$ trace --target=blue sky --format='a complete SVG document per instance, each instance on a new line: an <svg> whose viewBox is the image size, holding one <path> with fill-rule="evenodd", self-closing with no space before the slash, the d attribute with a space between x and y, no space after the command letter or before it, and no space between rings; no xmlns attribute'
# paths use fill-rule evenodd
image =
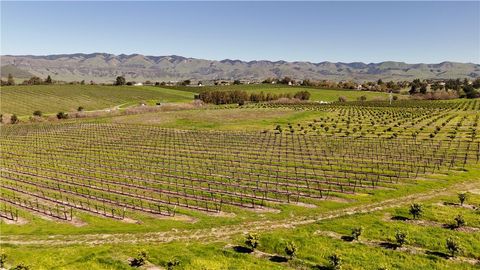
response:
<svg viewBox="0 0 480 270"><path fill-rule="evenodd" d="M1 54L26 54L43 55L48 54L105 52L116 54L180 55L188 57L219 60L223 59L309 61L314 62L328 61L357 62L403 61L408 63L452 61L480 63L480 2L5 2L1 2Z"/></svg>

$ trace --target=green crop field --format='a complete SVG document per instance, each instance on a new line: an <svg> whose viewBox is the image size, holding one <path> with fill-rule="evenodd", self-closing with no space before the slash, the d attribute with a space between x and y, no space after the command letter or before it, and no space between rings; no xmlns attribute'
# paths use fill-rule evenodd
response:
<svg viewBox="0 0 480 270"><path fill-rule="evenodd" d="M480 134L480 100L420 101L399 99L390 104L385 93L314 89L309 89L314 100L335 100L342 95L353 102L283 104L275 103L250 103L243 105L178 106L150 112L29 123L26 119L17 124L2 124L0 131L0 252L6 256L5 265L10 268L22 263L36 269L134 269L133 262L140 260L145 264L138 269L335 269L334 263L339 261L343 269L477 269L480 265ZM22 87L2 87L2 102L15 109L17 103L27 114L37 109L47 112L54 112L81 105L90 110L141 102L190 102L199 88L193 87L160 88L156 87L58 86ZM231 90L293 92L307 89L302 87L247 85L209 88ZM36 95L35 88L61 100L55 103ZM15 99L20 93L28 95L29 104ZM359 95L367 95L367 101L354 101ZM79 100L90 100L92 105L77 104ZM458 195L466 193L466 200L461 202Z"/></svg>
<svg viewBox="0 0 480 270"><path fill-rule="evenodd" d="M71 112L69 111L76 111L80 105L87 111L111 108L117 106L122 106L135 105L141 102L149 103L162 102L170 102L189 101L193 99L193 93L149 86L125 86L121 87L94 85L39 85L37 86L14 86L2 87L0 91L1 100L0 107L1 113L5 113L16 114L20 116L27 115L31 115L35 110L39 110L44 113L56 113L60 111Z"/></svg>

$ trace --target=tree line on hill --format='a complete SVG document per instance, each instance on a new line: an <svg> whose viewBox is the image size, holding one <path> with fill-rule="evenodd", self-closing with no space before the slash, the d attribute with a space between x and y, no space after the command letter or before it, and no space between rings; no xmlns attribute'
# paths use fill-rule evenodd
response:
<svg viewBox="0 0 480 270"><path fill-rule="evenodd" d="M259 102L270 101L277 100L283 98L291 99L294 98L300 100L309 100L311 94L307 91L299 91L294 94L290 93L283 93L277 94L269 93L265 94L264 92L256 93L248 93L245 91L238 90L226 91L215 90L215 91L209 90L211 91L202 91L200 94L196 95L196 99L198 99L206 103L212 103L217 105L222 104L236 104L243 105L246 101L258 103Z"/></svg>

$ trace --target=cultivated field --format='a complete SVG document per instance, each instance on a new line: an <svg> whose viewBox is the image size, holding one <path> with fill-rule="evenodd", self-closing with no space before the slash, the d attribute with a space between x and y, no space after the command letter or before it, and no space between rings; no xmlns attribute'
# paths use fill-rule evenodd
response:
<svg viewBox="0 0 480 270"><path fill-rule="evenodd" d="M370 101L365 102L289 104L248 104L244 106L206 106L200 108L98 118L63 120L52 122L3 125L1 129L0 216L2 253L6 254L8 266L23 262L37 269L132 269L129 263L141 250L147 253L145 269L274 269L329 269L334 261L332 254L341 258L343 269L474 269L480 264L480 138L478 133L480 102L476 100L424 101L398 100L390 104L385 101ZM257 233L259 246L251 249L245 243L246 233ZM172 101L182 101L182 94L194 95L181 89L168 89ZM331 96L361 95L365 92L326 90L311 91L336 91ZM129 91L149 90L167 98L160 88L125 88ZM448 238L461 247L452 255L446 245ZM413 203L419 204L420 214L413 216L409 211ZM297 249L293 256L285 249L293 242ZM284 88L262 88L255 91L284 91ZM457 194L467 192L465 201L460 203ZM358 240L351 232L362 226ZM405 235L405 242L398 241L401 234Z"/></svg>
<svg viewBox="0 0 480 270"><path fill-rule="evenodd" d="M35 110L39 110L45 114L52 113L76 111L80 105L87 111L113 108L117 106L124 107L138 104L142 102L153 104L157 102L185 102L193 99L193 93L185 91L178 91L150 86L137 86L123 87L92 85L39 85L35 86L14 86L2 87L0 94L2 100L0 110L1 113L17 114L18 116L31 115Z"/></svg>

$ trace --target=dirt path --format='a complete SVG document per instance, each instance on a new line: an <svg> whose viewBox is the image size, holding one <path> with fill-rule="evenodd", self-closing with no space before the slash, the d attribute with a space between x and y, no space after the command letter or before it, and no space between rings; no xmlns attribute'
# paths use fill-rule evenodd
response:
<svg viewBox="0 0 480 270"><path fill-rule="evenodd" d="M64 245L85 244L89 245L127 243L146 243L194 240L210 241L225 240L235 235L242 234L252 231L258 232L267 231L284 228L292 228L303 225L311 224L319 221L348 216L361 213L368 213L396 207L410 203L413 201L424 201L439 196L449 194L453 194L460 190L470 190L480 187L480 182L463 182L446 188L436 189L422 193L418 193L374 203L332 211L320 214L314 217L299 217L280 220L246 222L240 224L204 229L183 230L173 229L169 231L161 232L137 233L97 234L69 235L29 236L11 235L13 236L0 236L0 244L31 245Z"/></svg>

